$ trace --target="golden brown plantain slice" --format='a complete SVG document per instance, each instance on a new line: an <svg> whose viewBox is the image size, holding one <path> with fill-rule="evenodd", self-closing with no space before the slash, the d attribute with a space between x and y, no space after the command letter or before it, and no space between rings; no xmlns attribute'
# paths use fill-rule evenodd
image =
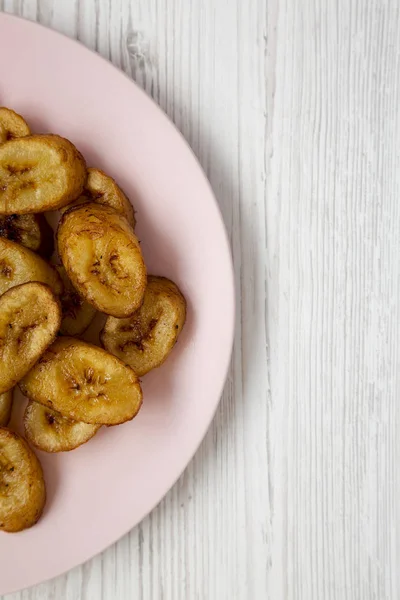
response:
<svg viewBox="0 0 400 600"><path fill-rule="evenodd" d="M118 213L125 217L133 229L136 224L135 214L132 205L122 190L115 181L115 180L99 169L89 168L87 172L88 176L84 187L84 191L80 198L69 207L74 206L89 202L93 202L108 206L112 208Z"/></svg>
<svg viewBox="0 0 400 600"><path fill-rule="evenodd" d="M0 394L11 388L28 372L57 335L61 321L61 309L58 300L49 287L37 282L31 282L12 288L0 297Z"/></svg>
<svg viewBox="0 0 400 600"><path fill-rule="evenodd" d="M121 361L104 350L75 338L67 337L59 337L20 383L22 393L32 400L40 403L59 412L64 416L72 420L109 425L116 425L132 419L138 412L142 403L142 393L140 384L133 370Z"/></svg>
<svg viewBox="0 0 400 600"><path fill-rule="evenodd" d="M29 402L24 413L24 425L26 438L34 446L43 451L52 453L70 451L85 443L95 435L101 425L84 423L70 420L63 416L59 412L55 411L36 402Z"/></svg>
<svg viewBox="0 0 400 600"><path fill-rule="evenodd" d="M23 137L30 135L30 131L29 127L21 115L10 109L5 107L0 107L0 143L3 143L11 139Z"/></svg>
<svg viewBox="0 0 400 600"><path fill-rule="evenodd" d="M46 492L42 469L39 460L23 438L6 428L0 428L0 530L11 532L21 531L34 525L41 516L46 500Z"/></svg>
<svg viewBox="0 0 400 600"><path fill-rule="evenodd" d="M90 203L70 209L64 214L60 222L57 236L59 253L66 271L74 286L86 300L100 311L121 318L132 314L141 304L146 286L146 270L139 243L126 219L107 206Z"/></svg>
<svg viewBox="0 0 400 600"><path fill-rule="evenodd" d="M62 321L60 331L63 335L68 335L73 336L82 334L88 327L96 315L96 310L93 306L86 302L73 286L67 275L63 266L56 266L56 269L60 276L64 286L64 290L60 297L62 309Z"/></svg>
<svg viewBox="0 0 400 600"><path fill-rule="evenodd" d="M143 304L132 316L126 319L119 319L109 316L101 333L101 342L106 349L132 367L138 376L144 375L164 362L174 346L185 322L186 316L186 302L178 287L171 281L163 277L149 276Z"/></svg>
<svg viewBox="0 0 400 600"><path fill-rule="evenodd" d="M56 294L61 294L63 287L62 282L56 270L32 251L17 243L0 237L0 294L17 285L31 281L38 281L46 284L50 286Z"/></svg>
<svg viewBox="0 0 400 600"><path fill-rule="evenodd" d="M11 215L0 215L0 236L23 245L31 250L40 254L46 257L50 257L54 250L54 242L53 231L42 214L34 214L18 215L15 214Z"/></svg>
<svg viewBox="0 0 400 600"><path fill-rule="evenodd" d="M61 137L54 135L34 135L7 141L0 146L0 213L11 214L40 213L49 210L54 210L66 205L74 200L81 194L86 177L86 168L84 159L72 143Z"/></svg>
<svg viewBox="0 0 400 600"><path fill-rule="evenodd" d="M1 394L0 395L0 426L7 426L10 420L13 402L13 388Z"/></svg>

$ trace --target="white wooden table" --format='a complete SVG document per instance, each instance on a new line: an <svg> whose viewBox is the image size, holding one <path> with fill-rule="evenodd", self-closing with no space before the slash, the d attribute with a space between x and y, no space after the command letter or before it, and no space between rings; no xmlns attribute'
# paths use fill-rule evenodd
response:
<svg viewBox="0 0 400 600"><path fill-rule="evenodd" d="M185 135L206 171L220 203L232 243L238 295L237 336L229 380L215 421L193 463L159 507L138 527L102 555L58 579L7 598L17 600L67 599L104 600L397 600L400 596L400 411L399 407L400 375L400 3L393 0L0 0L0 9L25 16L75 37L126 71L159 103Z"/></svg>

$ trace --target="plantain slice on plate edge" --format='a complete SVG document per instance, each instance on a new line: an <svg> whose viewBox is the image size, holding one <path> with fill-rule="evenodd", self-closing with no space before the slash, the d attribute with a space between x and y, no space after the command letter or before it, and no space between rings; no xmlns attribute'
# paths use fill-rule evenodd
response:
<svg viewBox="0 0 400 600"><path fill-rule="evenodd" d="M61 309L58 300L49 287L37 282L31 282L12 288L0 297L0 393L5 392L14 386L32 367L55 338L59 329L61 321Z"/></svg>
<svg viewBox="0 0 400 600"><path fill-rule="evenodd" d="M142 403L142 391L137 377L133 370L117 358L102 349L72 337L59 337L48 349L27 375L19 383L22 393L32 400L59 412L68 419L93 424L116 425L132 419L138 412Z"/></svg>
<svg viewBox="0 0 400 600"><path fill-rule="evenodd" d="M0 107L0 143L3 143L11 139L23 137L30 135L30 129L23 117L11 109L4 107Z"/></svg>
<svg viewBox="0 0 400 600"><path fill-rule="evenodd" d="M132 367L138 376L143 376L151 370L159 366L167 359L177 340L184 325L186 317L186 301L177 286L171 281L163 277L149 276L143 304L131 317L124 319L119 319L109 316L100 335L103 347Z"/></svg>
<svg viewBox="0 0 400 600"><path fill-rule="evenodd" d="M0 294L17 285L31 281L38 281L50 286L56 294L61 294L63 287L62 282L56 270L44 260L32 251L17 243L4 238L0 237Z"/></svg>
<svg viewBox="0 0 400 600"><path fill-rule="evenodd" d="M7 426L11 417L12 408L13 402L13 388L0 394L0 427Z"/></svg>
<svg viewBox="0 0 400 600"><path fill-rule="evenodd" d="M125 218L109 207L93 203L89 203L71 209L64 214L60 222L57 234L58 248L61 260L73 285L87 301L100 311L120 318L131 315L142 303L147 281L146 269L138 240Z"/></svg>
<svg viewBox="0 0 400 600"><path fill-rule="evenodd" d="M83 203L92 202L108 206L127 219L132 228L136 226L135 212L131 203L125 194L114 179L99 169L93 168L88 168L87 173L87 178L82 195L71 205L66 207L64 210Z"/></svg>
<svg viewBox="0 0 400 600"><path fill-rule="evenodd" d="M52 254L54 250L54 240L53 231L43 214L5 215L0 215L0 237L2 237L20 244L29 249L45 257L49 258Z"/></svg>
<svg viewBox="0 0 400 600"><path fill-rule="evenodd" d="M60 208L72 202L81 194L86 178L86 165L82 156L70 141L58 135L33 135L10 140L0 145L0 214L16 214L39 213Z"/></svg>
<svg viewBox="0 0 400 600"><path fill-rule="evenodd" d="M101 426L96 424L88 424L83 422L73 421L63 416L58 412L35 402L30 401L27 405L24 415L24 426L26 439L34 446L43 451L51 453L71 451L84 444L94 436Z"/></svg>
<svg viewBox="0 0 400 600"><path fill-rule="evenodd" d="M64 289L60 296L62 311L62 321L60 329L60 334L73 336L82 334L87 329L94 318L97 312L95 308L84 300L84 299L73 286L67 275L63 266L57 264L56 269L63 283Z"/></svg>
<svg viewBox="0 0 400 600"><path fill-rule="evenodd" d="M0 427L0 530L8 532L17 532L33 526L41 516L46 500L46 491L43 473L39 460L23 438L6 428Z"/></svg>

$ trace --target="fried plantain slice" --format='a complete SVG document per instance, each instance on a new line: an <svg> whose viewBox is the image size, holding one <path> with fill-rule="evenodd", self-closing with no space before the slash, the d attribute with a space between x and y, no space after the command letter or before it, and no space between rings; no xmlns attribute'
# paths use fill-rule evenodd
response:
<svg viewBox="0 0 400 600"><path fill-rule="evenodd" d="M23 137L30 135L30 128L21 115L20 115L11 109L4 107L0 107L0 143L3 143L11 139Z"/></svg>
<svg viewBox="0 0 400 600"><path fill-rule="evenodd" d="M42 468L36 456L23 438L8 429L0 427L0 530L8 532L17 532L30 527L36 523L42 514L46 499L46 491Z"/></svg>
<svg viewBox="0 0 400 600"><path fill-rule="evenodd" d="M185 322L186 316L186 303L182 294L173 282L163 277L149 276L143 304L131 317L124 319L119 319L109 316L101 333L101 342L106 349L132 367L136 374L140 376L161 365L167 358L175 344Z"/></svg>
<svg viewBox="0 0 400 600"><path fill-rule="evenodd" d="M61 321L61 310L59 302L49 287L36 281L11 288L0 297L0 393L5 392L14 386L32 367L46 349L53 341L59 329Z"/></svg>
<svg viewBox="0 0 400 600"><path fill-rule="evenodd" d="M60 297L62 309L62 321L60 331L63 335L68 335L73 336L82 334L88 327L96 315L96 310L93 306L86 302L73 286L67 275L63 266L57 264L56 269L62 280L64 289Z"/></svg>
<svg viewBox="0 0 400 600"><path fill-rule="evenodd" d="M0 426L7 426L10 420L13 402L13 388L0 394Z"/></svg>
<svg viewBox="0 0 400 600"><path fill-rule="evenodd" d="M112 208L127 219L133 229L136 224L135 214L134 209L131 203L114 179L99 169L89 168L87 171L88 174L83 193L70 207L79 205L88 202L92 202L108 206Z"/></svg>
<svg viewBox="0 0 400 600"><path fill-rule="evenodd" d="M141 305L146 287L146 270L139 243L126 219L109 207L91 203L70 209L64 214L60 222L57 235L59 255L73 285L87 301L100 311L121 318L132 314Z"/></svg>
<svg viewBox="0 0 400 600"><path fill-rule="evenodd" d="M54 238L52 229L42 214L34 214L18 215L14 214L12 215L0 215L0 236L18 243L39 254L46 257L50 257L54 250Z"/></svg>
<svg viewBox="0 0 400 600"><path fill-rule="evenodd" d="M74 200L81 194L86 178L86 165L82 156L71 142L59 136L53 135L34 135L10 140L0 145L0 214L15 214L38 213L59 208L68 204Z"/></svg>
<svg viewBox="0 0 400 600"><path fill-rule="evenodd" d="M85 443L95 435L101 425L84 423L70 420L63 416L59 412L55 411L36 402L29 402L25 410L24 417L24 425L26 438L32 445L41 450L50 453L70 451Z"/></svg>
<svg viewBox="0 0 400 600"><path fill-rule="evenodd" d="M115 425L132 419L138 412L142 403L142 393L140 384L133 370L118 359L104 350L75 338L67 337L59 337L20 383L21 392L30 399L59 412L68 419L96 424Z"/></svg>
<svg viewBox="0 0 400 600"><path fill-rule="evenodd" d="M62 282L56 270L35 253L21 245L4 238L0 238L0 294L17 285L31 281L38 281L46 284L50 286L56 294L61 294L63 287Z"/></svg>

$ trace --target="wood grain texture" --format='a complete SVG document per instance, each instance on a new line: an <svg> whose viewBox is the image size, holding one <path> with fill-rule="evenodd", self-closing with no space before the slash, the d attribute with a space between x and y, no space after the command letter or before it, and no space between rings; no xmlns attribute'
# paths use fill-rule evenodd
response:
<svg viewBox="0 0 400 600"><path fill-rule="evenodd" d="M213 426L185 474L156 510L127 536L94 560L51 582L10 597L6 600L78 599L203 600L396 600L400 593L400 484L396 465L400 456L399 370L400 128L400 6L397 0L247 0L36 0L0 0L0 8L41 22L83 42L126 71L157 101L181 130L199 158L217 195L231 239L236 274L238 303L236 344L225 392Z"/></svg>

